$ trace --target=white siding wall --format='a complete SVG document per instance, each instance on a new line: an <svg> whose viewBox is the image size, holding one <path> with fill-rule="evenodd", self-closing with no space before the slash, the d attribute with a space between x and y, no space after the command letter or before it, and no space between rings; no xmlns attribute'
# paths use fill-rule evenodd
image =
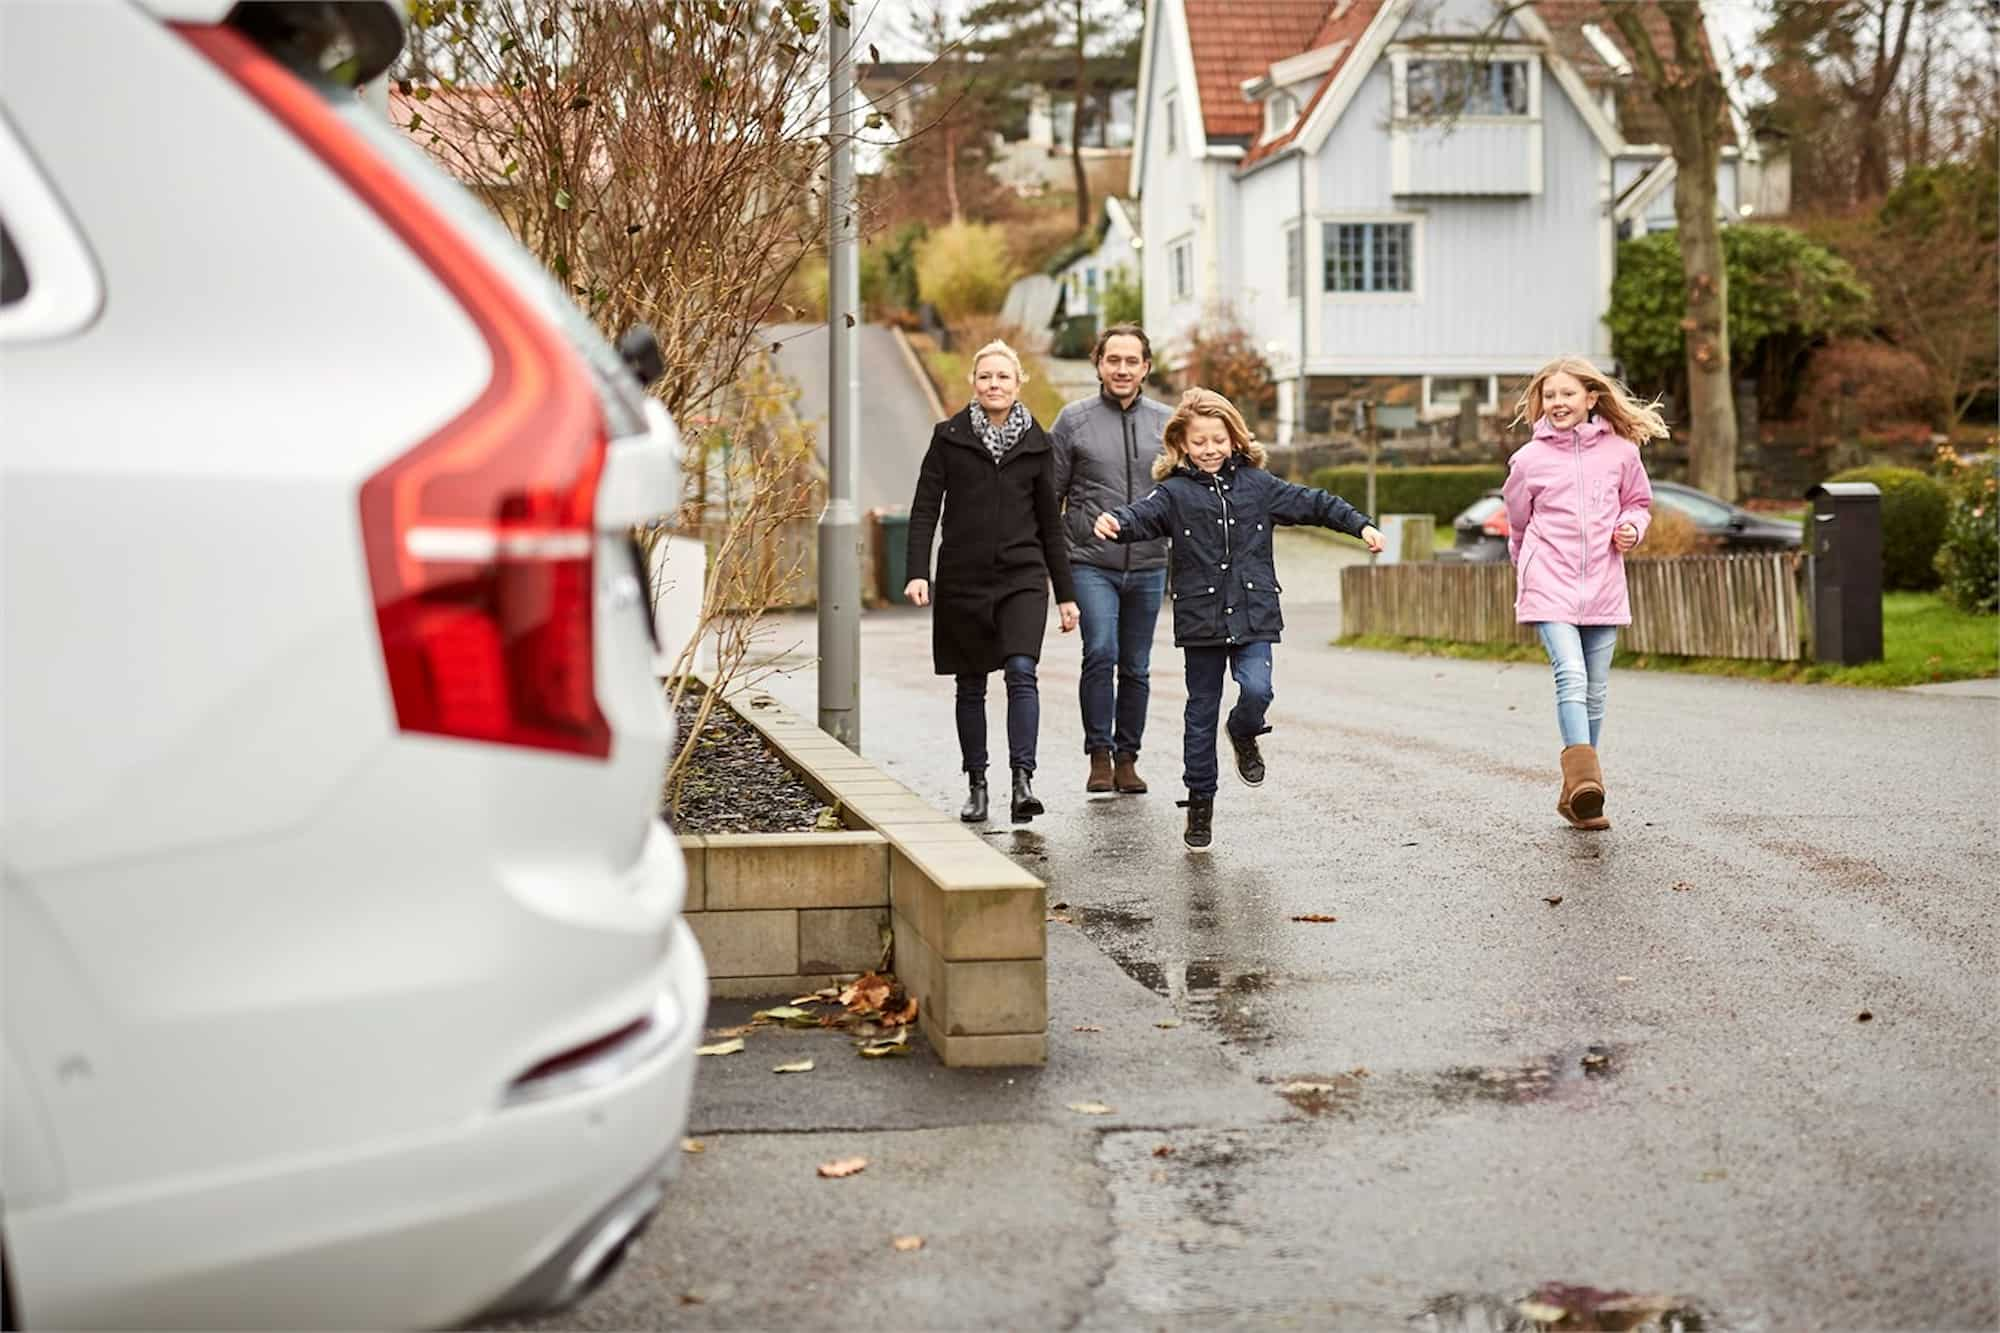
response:
<svg viewBox="0 0 2000 1333"><path fill-rule="evenodd" d="M1295 160L1288 157L1240 180L1236 190L1241 218L1236 234L1255 239L1252 243L1236 245L1242 272L1233 304L1239 323L1253 335L1275 374L1282 376L1294 373L1299 342L1299 307L1286 290L1285 231L1298 214L1298 168ZM1274 341L1283 344L1282 353L1272 353L1269 345Z"/></svg>
<svg viewBox="0 0 2000 1333"><path fill-rule="evenodd" d="M1328 138L1317 163L1316 214L1306 240L1311 282L1323 282L1322 222L1414 219L1415 294L1407 297L1319 295L1321 313L1311 368L1315 373L1525 373L1562 352L1607 353L1609 337L1602 324L1606 283L1599 270L1608 221L1599 170L1607 167L1599 144L1552 77L1543 82L1543 193L1530 198L1493 200L1397 199L1390 182L1390 75L1386 61L1377 65ZM1282 236L1276 216L1261 221L1253 244L1282 254Z"/></svg>
<svg viewBox="0 0 2000 1333"><path fill-rule="evenodd" d="M1187 134L1189 89L1182 87L1176 54L1180 40L1176 6L1160 4L1150 67L1149 105L1141 110L1148 119L1142 176L1141 217L1145 327L1165 361L1165 348L1198 319L1205 259L1201 252L1202 227L1198 209L1204 193L1202 162L1193 155ZM1176 302L1171 295L1170 256L1176 244L1191 238L1194 242L1193 297ZM1176 149L1170 156L1166 151L1168 136L1160 120L1170 97L1183 121L1176 131Z"/></svg>

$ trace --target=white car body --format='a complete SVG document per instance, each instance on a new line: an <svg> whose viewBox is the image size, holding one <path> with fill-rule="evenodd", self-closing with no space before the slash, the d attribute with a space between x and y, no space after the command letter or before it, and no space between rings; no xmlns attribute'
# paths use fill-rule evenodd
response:
<svg viewBox="0 0 2000 1333"><path fill-rule="evenodd" d="M675 504L677 440L568 300L462 191L356 100L309 90L224 22L225 3L0 0L0 215L28 288L0 305L0 552L4 552L3 1083L0 1087L0 1233L11 1312L22 1327L419 1327L553 1308L598 1281L651 1213L684 1129L708 980L682 917L685 866L657 807L672 728L651 668L653 647L628 529ZM431 510L491 482L490 457L533 478L508 484L589 512L565 525ZM525 421L573 450L546 467Z"/></svg>

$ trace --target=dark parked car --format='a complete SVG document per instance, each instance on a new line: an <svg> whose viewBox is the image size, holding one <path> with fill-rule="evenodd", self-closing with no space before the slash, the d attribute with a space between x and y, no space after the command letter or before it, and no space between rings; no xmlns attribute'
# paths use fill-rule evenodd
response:
<svg viewBox="0 0 2000 1333"><path fill-rule="evenodd" d="M1724 552L1795 549L1801 544L1801 527L1793 522L1755 513L1683 484L1658 480L1652 484L1655 506L1674 509L1692 521L1702 535ZM1469 562L1503 561L1507 558L1508 519L1501 491L1492 489L1453 519L1455 558Z"/></svg>

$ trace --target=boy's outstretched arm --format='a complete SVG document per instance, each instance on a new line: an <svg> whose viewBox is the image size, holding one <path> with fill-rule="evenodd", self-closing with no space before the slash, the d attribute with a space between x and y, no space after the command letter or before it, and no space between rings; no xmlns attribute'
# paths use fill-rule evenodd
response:
<svg viewBox="0 0 2000 1333"><path fill-rule="evenodd" d="M1103 517L1111 517L1116 522L1116 531L1107 538L1120 543L1146 540L1171 535L1171 501L1163 487L1157 486L1138 501L1109 510Z"/></svg>
<svg viewBox="0 0 2000 1333"><path fill-rule="evenodd" d="M1340 496L1323 490L1273 479L1274 489L1270 506L1273 520L1279 524L1323 526L1358 538L1366 528L1373 526L1372 520Z"/></svg>

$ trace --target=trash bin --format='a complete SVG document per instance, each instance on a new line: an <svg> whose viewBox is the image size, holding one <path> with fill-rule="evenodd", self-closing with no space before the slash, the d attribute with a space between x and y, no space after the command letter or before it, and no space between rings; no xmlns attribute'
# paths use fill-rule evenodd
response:
<svg viewBox="0 0 2000 1333"><path fill-rule="evenodd" d="M1880 492L1873 483L1827 483L1812 486L1806 493L1812 504L1808 536L1808 593L1814 657L1817 661L1850 664L1880 660L1883 654L1882 619L1883 570Z"/></svg>
<svg viewBox="0 0 2000 1333"><path fill-rule="evenodd" d="M875 527L876 572L882 599L887 604L909 604L903 590L909 580L907 550L909 515L906 507L886 507L869 511Z"/></svg>

